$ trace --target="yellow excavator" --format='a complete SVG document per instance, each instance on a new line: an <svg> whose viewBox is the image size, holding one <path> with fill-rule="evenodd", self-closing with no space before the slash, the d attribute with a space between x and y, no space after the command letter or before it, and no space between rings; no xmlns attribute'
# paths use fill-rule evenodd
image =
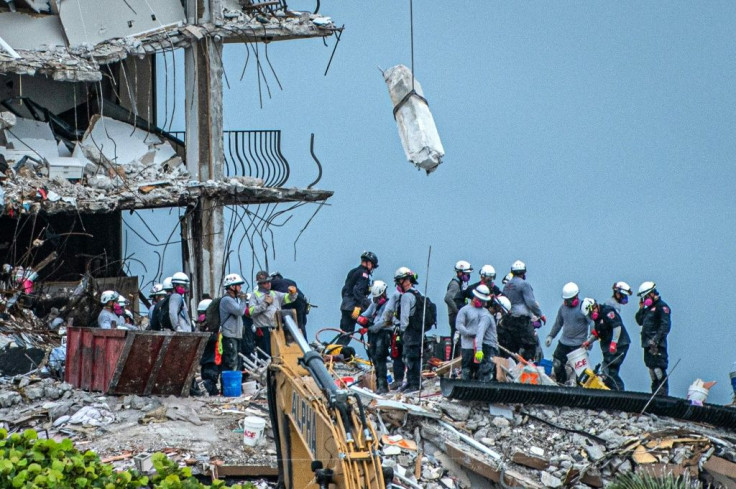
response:
<svg viewBox="0 0 736 489"><path fill-rule="evenodd" d="M272 361L268 369L268 399L271 422L276 442L279 471L279 488L288 489L384 489L393 476L393 469L382 467L379 455L379 440L367 416L361 400L355 392L338 388L319 353L311 349L288 310L277 316L276 327L271 332Z"/></svg>

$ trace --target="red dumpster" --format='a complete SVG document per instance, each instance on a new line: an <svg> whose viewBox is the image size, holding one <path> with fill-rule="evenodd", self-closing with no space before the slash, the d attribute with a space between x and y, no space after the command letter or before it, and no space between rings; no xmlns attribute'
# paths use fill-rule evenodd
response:
<svg viewBox="0 0 736 489"><path fill-rule="evenodd" d="M210 333L179 333L168 331L135 331L114 329L108 330L96 328L73 327L68 329L65 380L77 388L112 394L162 395L187 395Z"/></svg>

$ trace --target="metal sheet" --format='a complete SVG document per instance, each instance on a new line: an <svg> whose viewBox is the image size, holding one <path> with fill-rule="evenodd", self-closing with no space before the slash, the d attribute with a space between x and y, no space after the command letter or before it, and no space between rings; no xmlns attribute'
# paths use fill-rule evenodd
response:
<svg viewBox="0 0 736 489"><path fill-rule="evenodd" d="M96 328L73 327L67 329L67 353L65 371L65 380L75 387L86 390L104 391L112 378L117 363L125 343L126 330L104 330Z"/></svg>

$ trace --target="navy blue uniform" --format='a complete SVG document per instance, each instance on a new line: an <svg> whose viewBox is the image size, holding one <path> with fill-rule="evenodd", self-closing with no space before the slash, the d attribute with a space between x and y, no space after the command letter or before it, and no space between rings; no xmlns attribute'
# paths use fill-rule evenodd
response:
<svg viewBox="0 0 736 489"><path fill-rule="evenodd" d="M642 305L635 315L636 322L642 327L641 334L641 343L644 350L644 363L649 368L652 381L652 392L656 391L661 384L660 395L668 395L668 383L666 379L668 364L667 339L671 326L671 311L668 305L658 297L649 307Z"/></svg>
<svg viewBox="0 0 736 489"><path fill-rule="evenodd" d="M594 325L592 333L599 338L603 359L603 367L602 372L606 377L606 385L612 390L624 391L625 387L624 383L619 375L620 368L626 356L630 343L630 338L618 312L615 308L601 303L600 307L598 319L594 321ZM615 354L610 352L610 345L613 340L616 343L617 347ZM618 332L618 338L614 337L616 332ZM616 327L621 329L616 331Z"/></svg>
<svg viewBox="0 0 736 489"><path fill-rule="evenodd" d="M355 331L355 319L351 318L355 306L365 310L371 302L368 296L370 291L371 279L371 271L363 265L361 265L349 271L341 292L342 297L340 329L348 334L340 336L336 342L344 346L349 344L352 338L350 335Z"/></svg>

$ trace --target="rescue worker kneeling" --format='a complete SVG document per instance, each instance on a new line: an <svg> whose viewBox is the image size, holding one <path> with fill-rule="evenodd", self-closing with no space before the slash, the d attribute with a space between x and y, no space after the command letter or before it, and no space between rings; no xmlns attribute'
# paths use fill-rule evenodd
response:
<svg viewBox="0 0 736 489"><path fill-rule="evenodd" d="M488 303L491 299L490 291L486 285L480 285L473 292L473 299L471 303L461 308L458 313L456 323L456 330L460 337L462 360L462 380L470 380L476 378L485 381L490 380L492 358L497 355L496 323L487 308ZM486 356L488 361L479 376L479 368ZM484 342L488 343L488 349L485 348ZM486 342L486 333L489 338Z"/></svg>
<svg viewBox="0 0 736 489"><path fill-rule="evenodd" d="M372 302L365 311L358 318L356 322L360 325L360 335L368 334L368 354L375 369L376 377L376 393L381 394L388 393L387 366L387 359L393 327L392 321L384 321L384 315L388 300L386 292L388 284L377 279L371 287Z"/></svg>
<svg viewBox="0 0 736 489"><path fill-rule="evenodd" d="M582 346L589 350L592 343L599 339L603 360L602 374L604 374L606 386L613 390L624 391L625 385L619 374L620 368L626 356L630 343L630 338L619 314L614 307L606 304L599 304L593 299L584 297L581 307L582 312L593 321L593 328L591 334Z"/></svg>

